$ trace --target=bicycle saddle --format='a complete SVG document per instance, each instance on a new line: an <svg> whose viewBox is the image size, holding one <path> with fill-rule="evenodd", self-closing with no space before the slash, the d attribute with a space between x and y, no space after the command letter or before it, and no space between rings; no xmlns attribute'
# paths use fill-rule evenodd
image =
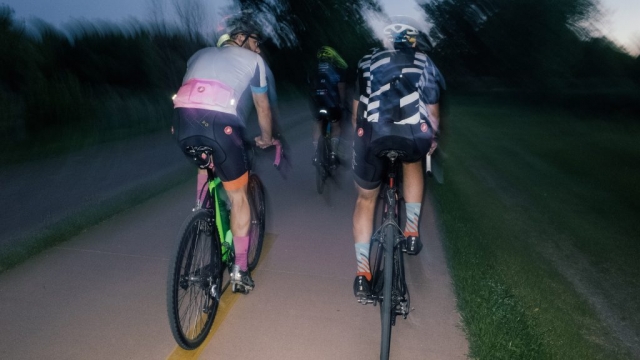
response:
<svg viewBox="0 0 640 360"><path fill-rule="evenodd" d="M401 160L407 157L408 154L405 151L392 149L384 149L386 150L382 150L376 155L379 157L385 157L393 161L399 159Z"/></svg>
<svg viewBox="0 0 640 360"><path fill-rule="evenodd" d="M212 160L211 154L213 153L213 148L206 146L186 146L184 151L188 156L192 158L199 168L204 169L208 167Z"/></svg>

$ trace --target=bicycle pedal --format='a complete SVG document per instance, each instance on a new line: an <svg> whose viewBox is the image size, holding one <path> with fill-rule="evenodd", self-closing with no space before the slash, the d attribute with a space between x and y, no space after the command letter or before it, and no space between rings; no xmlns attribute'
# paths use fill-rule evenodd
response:
<svg viewBox="0 0 640 360"><path fill-rule="evenodd" d="M373 304L374 303L373 299L366 297L362 296L357 299L358 303L362 304L363 305Z"/></svg>
<svg viewBox="0 0 640 360"><path fill-rule="evenodd" d="M252 288L251 288L239 283L233 283L232 286L232 292L235 293L239 293L248 294Z"/></svg>

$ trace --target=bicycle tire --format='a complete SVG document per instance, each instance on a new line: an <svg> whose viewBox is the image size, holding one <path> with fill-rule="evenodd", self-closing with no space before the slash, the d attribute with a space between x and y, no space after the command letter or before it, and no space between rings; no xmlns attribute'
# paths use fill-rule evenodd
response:
<svg viewBox="0 0 640 360"><path fill-rule="evenodd" d="M383 287L382 302L380 307L381 311L381 336L380 359L385 360L389 359L392 321L395 314L392 314L393 308L392 294L393 282L393 254L394 250L393 246L395 238L395 231L393 225L386 225L384 232L384 257L383 280Z"/></svg>
<svg viewBox="0 0 640 360"><path fill-rule="evenodd" d="M213 324L217 311L222 288L223 266L221 256L220 240L216 231L211 210L201 209L193 213L183 224L179 232L178 245L170 267L167 282L167 308L171 330L175 340L180 347L189 350L197 348L206 338ZM212 291L216 290L215 296Z"/></svg>
<svg viewBox="0 0 640 360"><path fill-rule="evenodd" d="M251 211L251 221L249 233L250 239L248 254L248 267L250 271L253 271L256 267L260 258L265 234L265 218L266 214L265 207L264 188L261 181L257 175L253 174L249 177L248 189L249 203Z"/></svg>
<svg viewBox="0 0 640 360"><path fill-rule="evenodd" d="M329 160L328 145L325 137L321 136L318 140L318 143L316 149L316 184L318 195L323 193L325 183L328 176L328 164Z"/></svg>

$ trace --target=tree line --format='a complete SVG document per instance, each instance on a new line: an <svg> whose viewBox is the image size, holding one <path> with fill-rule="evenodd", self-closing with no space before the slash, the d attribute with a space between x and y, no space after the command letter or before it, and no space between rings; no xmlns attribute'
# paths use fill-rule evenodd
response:
<svg viewBox="0 0 640 360"><path fill-rule="evenodd" d="M198 22L206 22L200 12L201 0L185 0L182 21L176 26L159 25L162 21L119 24L78 21L62 31L42 21L32 22L29 26L15 19L14 11L6 5L0 6L0 106L0 140L9 144L60 135L69 129L99 133L116 129L129 129L132 133L149 131L168 124L172 107L170 96L179 86L186 67L186 61L197 49L215 44L215 35L201 33ZM593 0L437 0L424 3L422 16L431 26L428 32L431 45L428 51L447 79L450 90L512 88L542 93L564 89L580 90L586 94L612 88L629 90L624 93L637 96L640 83L640 57L630 55L593 29L601 14ZM350 65L348 81L354 80L356 62L371 48L380 45L368 22L368 13L382 16L380 4L375 0L234 0L234 10L251 10L264 20L260 24L270 29L263 51L279 85L286 83L298 88L306 87L306 75L314 69L316 50L323 45L333 46Z"/></svg>

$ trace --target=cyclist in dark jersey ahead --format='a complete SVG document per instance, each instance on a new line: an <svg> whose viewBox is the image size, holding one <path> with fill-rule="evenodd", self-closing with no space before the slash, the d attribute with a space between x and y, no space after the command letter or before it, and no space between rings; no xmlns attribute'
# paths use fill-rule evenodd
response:
<svg viewBox="0 0 640 360"><path fill-rule="evenodd" d="M325 129L321 129L322 122L320 120L322 116L326 117L333 122L339 122L342 118L342 112L345 102L345 75L347 64L334 49L328 46L323 46L317 51L318 65L313 87L314 121L312 136L314 149L317 147L318 139ZM330 163L333 168L337 165L337 156L339 144L340 132L340 124L335 124L338 126L331 126L331 144ZM316 160L314 156L314 165Z"/></svg>
<svg viewBox="0 0 640 360"><path fill-rule="evenodd" d="M430 58L416 47L419 34L419 27L414 19L404 16L393 16L384 28L385 48L373 50L371 54L364 56L359 63L352 121L355 129L353 160L352 164L358 196L353 217L353 229L357 262L357 273L354 283L354 293L357 298L370 294L369 282L371 278L369 264L369 250L373 227L374 210L384 170L384 160L377 155L383 150L393 149L402 151L407 155L402 159L403 193L406 204L406 221L404 233L407 239L406 249L408 254L418 254L422 247L418 231L424 184L422 160L426 154L434 151L440 122L439 109L440 90L444 88L444 79Z"/></svg>
<svg viewBox="0 0 640 360"><path fill-rule="evenodd" d="M231 274L231 282L250 290L255 286L248 270L247 255L249 240L250 211L247 196L248 172L248 160L243 141L247 109L240 108L237 104L246 104L244 97L252 97L257 110L261 135L255 138L256 145L263 148L273 145L271 129L272 124L271 113L267 92L268 88L265 67L262 57L257 53L260 42L257 29L249 20L241 17L230 21L228 33L224 35L219 47L210 47L199 50L188 60L186 73L181 87L174 98L175 115L174 126L175 135L186 156L195 161L199 166L197 186L198 196L207 179L206 168L214 165L231 202L231 228L236 257ZM190 151L202 147L212 148L212 158L195 158ZM197 199L201 205L203 199Z"/></svg>

